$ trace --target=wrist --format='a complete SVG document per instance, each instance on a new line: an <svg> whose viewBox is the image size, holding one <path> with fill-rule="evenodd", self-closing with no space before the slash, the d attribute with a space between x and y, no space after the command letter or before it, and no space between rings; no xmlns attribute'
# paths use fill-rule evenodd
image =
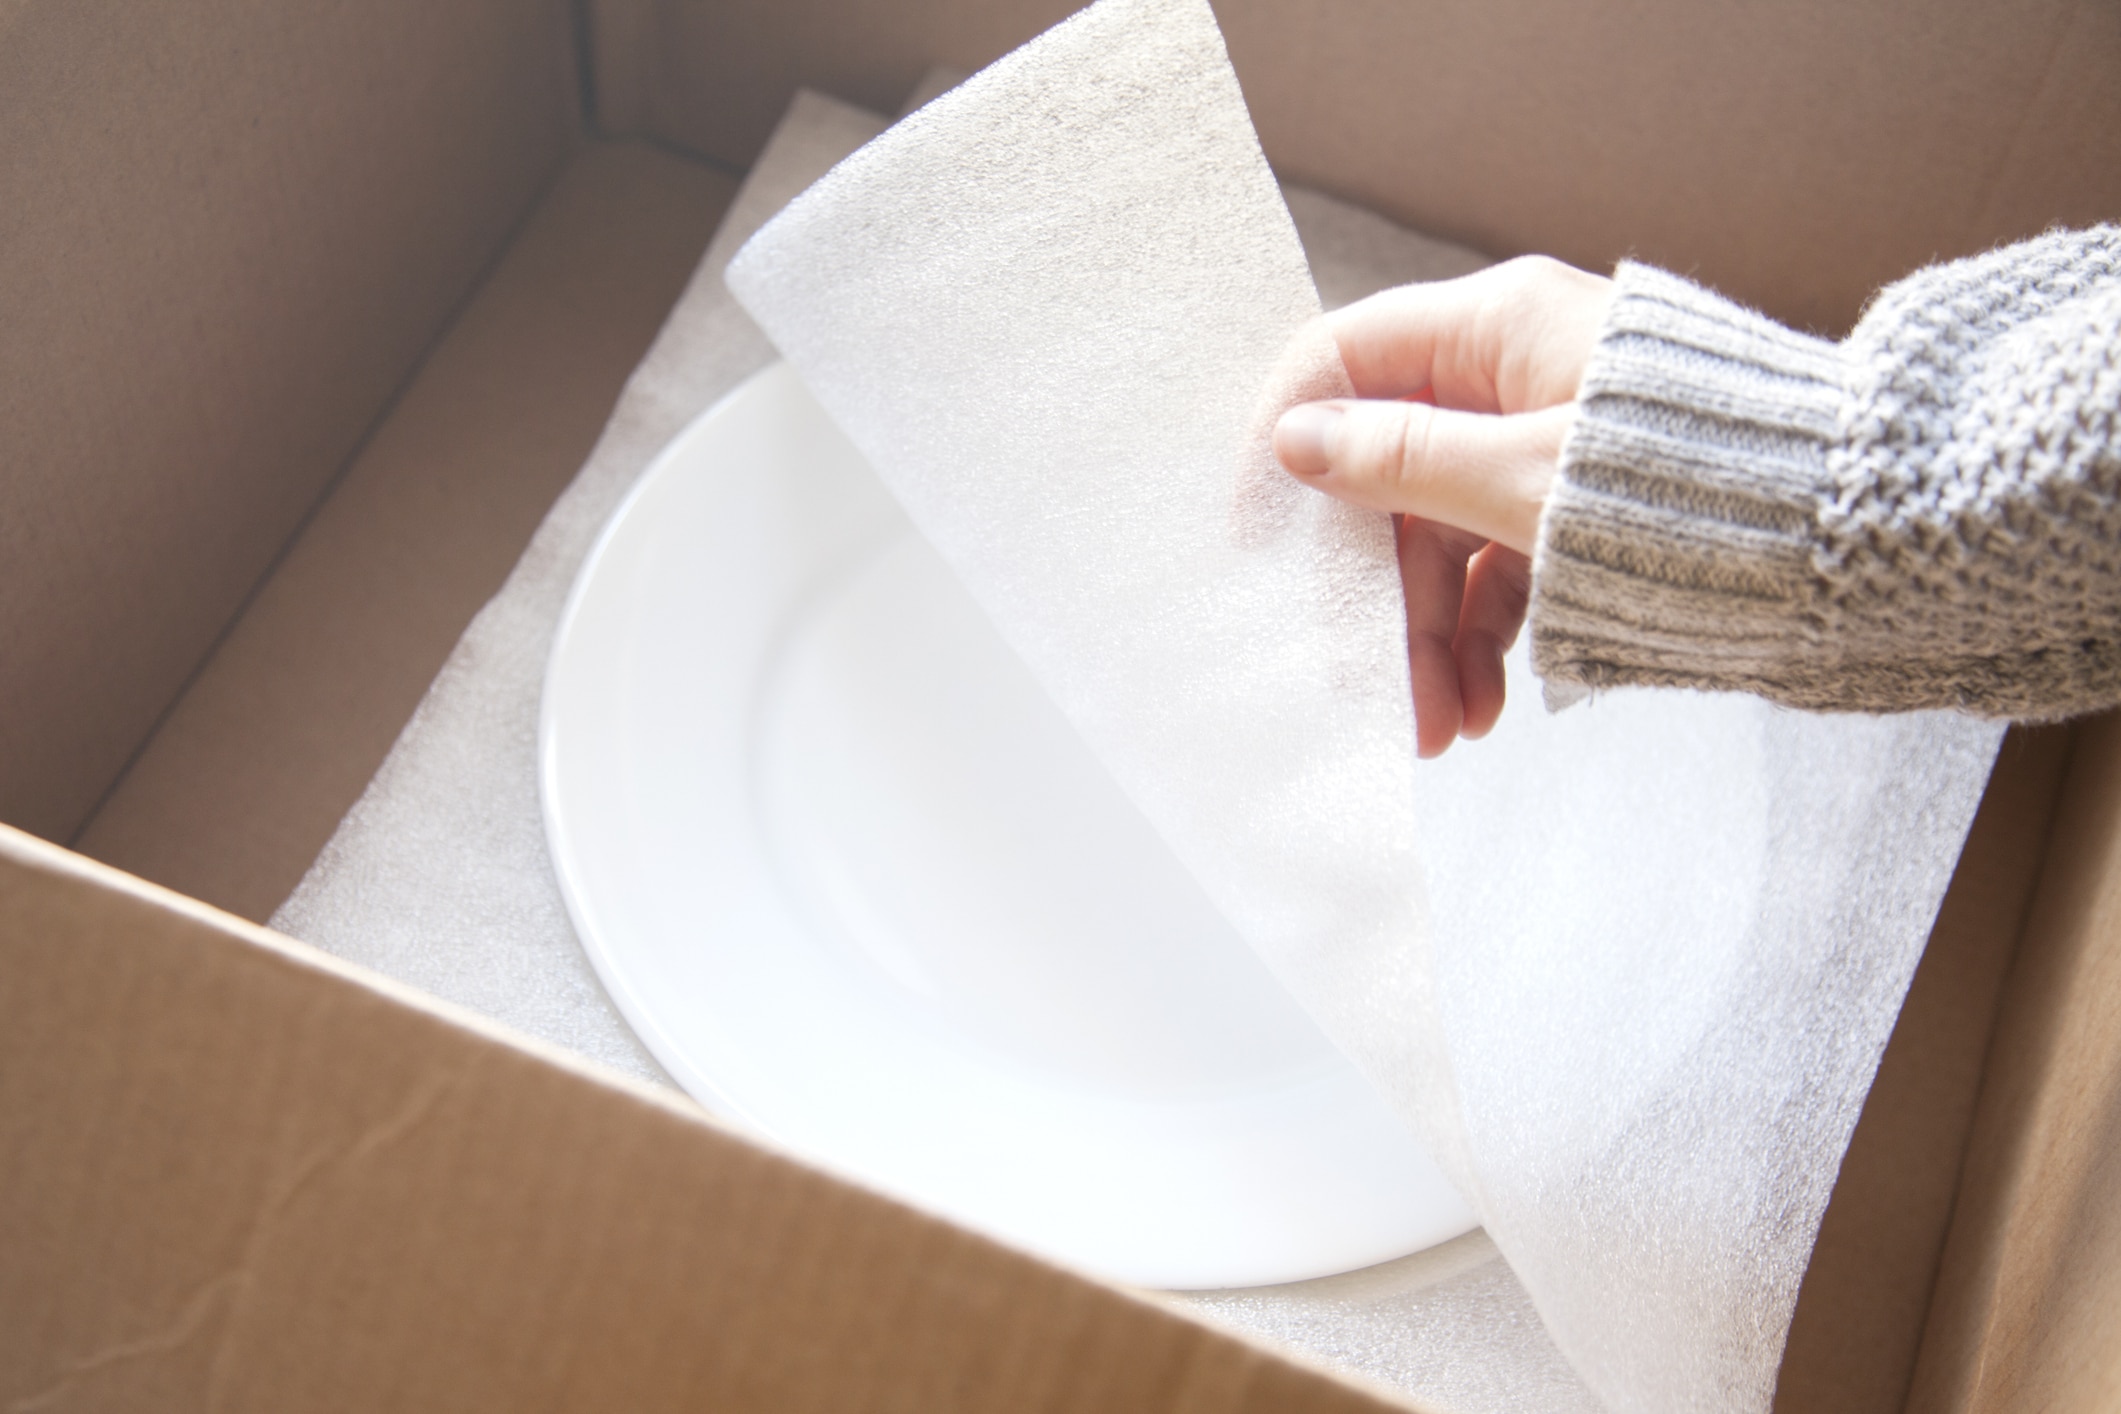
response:
<svg viewBox="0 0 2121 1414"><path fill-rule="evenodd" d="M1819 505L1827 493L1825 449L1836 435L1847 380L1838 346L1792 331L1676 277L1643 266L1623 265L1584 369L1576 410L1539 526L1530 614L1534 668L1548 681L1597 687L1639 683L1762 691L1785 700L1818 632L1813 561Z"/></svg>

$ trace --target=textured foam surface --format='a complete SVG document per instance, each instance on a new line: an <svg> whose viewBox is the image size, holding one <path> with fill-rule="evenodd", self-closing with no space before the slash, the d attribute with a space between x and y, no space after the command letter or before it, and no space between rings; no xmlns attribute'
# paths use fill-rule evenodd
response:
<svg viewBox="0 0 2121 1414"><path fill-rule="evenodd" d="M1745 696L1619 691L1558 715L1543 712L1521 652L1511 657L1512 701L1491 739L1418 769L1419 843L1430 891L1435 984L1481 1216L1578 1370L1617 1410L1767 1409L1796 1297L1842 1156L1973 816L2001 735L1998 726L1942 713L1875 718L1793 714Z"/></svg>
<svg viewBox="0 0 2121 1414"><path fill-rule="evenodd" d="M1214 899L1333 1036L1399 1104L1453 1172L1575 1369L1614 1410L1766 1409L1819 1214L1983 787L2000 729L1951 715L1815 718L1738 697L1636 691L1548 717L1517 657L1510 712L1490 739L1425 767L1414 763L1399 598L1383 526L1278 479L1260 455L1260 386L1277 351L1317 307L1284 204L1267 173L1205 0L1102 0L891 130L797 200L731 262L730 283ZM1257 1300L1223 1307L1271 1323Z"/></svg>
<svg viewBox="0 0 2121 1414"><path fill-rule="evenodd" d="M1389 520L1310 493L1277 469L1256 421L1261 389L1293 332L1321 312L1301 243L1257 142L1207 5L1124 2L1094 6L916 112L796 200L730 262L728 281L1134 800L1276 975L1388 1092L1430 1074L1408 1048L1419 908L1409 776L1414 728Z"/></svg>

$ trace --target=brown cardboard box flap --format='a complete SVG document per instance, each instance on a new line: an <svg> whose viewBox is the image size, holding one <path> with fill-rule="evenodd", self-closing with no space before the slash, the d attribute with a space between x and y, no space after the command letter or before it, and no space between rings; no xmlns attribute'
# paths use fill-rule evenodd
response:
<svg viewBox="0 0 2121 1414"><path fill-rule="evenodd" d="M1020 1255L813 1170L717 1127L684 1103L603 1075L230 917L7 829L0 837L0 1184L0 1402L13 1409L680 1410L1377 1410L1398 1405L1139 1299Z"/></svg>
<svg viewBox="0 0 2121 1414"><path fill-rule="evenodd" d="M1908 1406L1910 1411L2108 1411L2121 1408L2121 714L2110 713L2080 725L2040 881L2005 991Z"/></svg>

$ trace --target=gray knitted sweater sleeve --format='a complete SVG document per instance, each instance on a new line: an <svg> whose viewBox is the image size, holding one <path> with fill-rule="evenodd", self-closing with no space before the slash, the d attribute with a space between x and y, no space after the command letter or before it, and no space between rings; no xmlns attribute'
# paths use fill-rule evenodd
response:
<svg viewBox="0 0 2121 1414"><path fill-rule="evenodd" d="M1797 707L1881 711L1948 706L1996 716L2051 718L2121 702L2121 227L2051 234L1975 258L1928 268L1882 291L1848 339L1838 344L1793 332L1670 274L1628 263L1579 392L1579 412L1540 526L1531 610L1533 666L1550 686L1654 684L1751 691Z"/></svg>

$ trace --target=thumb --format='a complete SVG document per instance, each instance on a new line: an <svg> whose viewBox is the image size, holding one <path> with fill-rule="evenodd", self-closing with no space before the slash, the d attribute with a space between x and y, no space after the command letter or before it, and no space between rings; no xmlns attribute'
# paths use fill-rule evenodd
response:
<svg viewBox="0 0 2121 1414"><path fill-rule="evenodd" d="M1508 417L1443 409L1423 403L1345 399L1302 404L1283 414L1275 428L1274 449L1283 466L1304 481L1359 506L1437 521L1530 554L1540 512L1554 477L1562 442L1576 412L1572 403Z"/></svg>

